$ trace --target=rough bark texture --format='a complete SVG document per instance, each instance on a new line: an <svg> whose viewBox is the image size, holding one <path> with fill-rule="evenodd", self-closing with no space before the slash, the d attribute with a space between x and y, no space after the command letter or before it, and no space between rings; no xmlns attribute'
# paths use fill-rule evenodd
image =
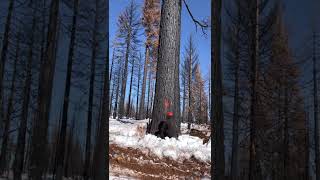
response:
<svg viewBox="0 0 320 180"><path fill-rule="evenodd" d="M79 0L74 0L73 11L73 18L72 25L70 42L68 56L67 70L67 74L65 84L65 90L64 95L63 108L61 126L60 133L56 155L57 159L56 166L57 171L56 178L57 180L61 180L62 179L64 166L65 150L66 135L67 129L68 114L69 106L69 98L71 86L71 80L72 70L74 55L75 44L76 34L77 19L78 13L78 8Z"/></svg>
<svg viewBox="0 0 320 180"><path fill-rule="evenodd" d="M314 104L314 125L315 123L314 130L315 134L314 132L315 148L314 146L315 156L316 176L316 180L320 180L320 169L319 144L319 131L318 112L318 100L317 79L317 75L316 52L316 36L314 32L313 37L313 86Z"/></svg>
<svg viewBox="0 0 320 180"><path fill-rule="evenodd" d="M175 97L177 93L175 91L179 89L179 84L177 78L179 78L179 66L180 52L180 36L181 28L180 30L181 20L181 0L164 0L162 4L162 9L160 25L159 52L157 66L155 91L154 106L151 125L150 133L154 134L158 130L158 126L160 122L166 119L166 114L169 110L173 112L173 116L172 120L168 121L169 130L168 133L169 137L178 137L176 123L180 118L180 112L177 110L181 107L173 107L177 105L175 101L179 99L180 102L180 96Z"/></svg>
<svg viewBox="0 0 320 180"><path fill-rule="evenodd" d="M94 92L95 78L96 64L97 48L98 44L97 40L98 22L98 4L99 0L96 0L95 3L96 4L95 9L95 17L94 28L92 34L92 44L91 65L90 70L91 68L90 75L90 86L89 91L88 108L87 127L86 132L86 136L85 157L85 162L83 171L83 176L84 180L88 180L90 177L90 173L89 175L90 170L91 144L91 131L93 112L93 100Z"/></svg>
<svg viewBox="0 0 320 180"><path fill-rule="evenodd" d="M238 178L238 155L239 147L238 143L239 135L239 106L240 108L239 99L239 86L240 66L240 55L239 48L240 50L239 43L240 39L239 34L240 27L239 26L240 21L240 17L239 15L238 22L235 33L235 38L236 39L232 40L236 47L235 52L235 59L234 86L234 95L233 100L234 98L233 117L233 121L232 142L232 147L231 168L231 174L232 180L237 180ZM238 15L240 14L238 11Z"/></svg>
<svg viewBox="0 0 320 180"><path fill-rule="evenodd" d="M46 166L47 159L46 154L47 142L47 136L49 113L50 107L53 82L54 73L55 67L56 55L55 57L58 32L58 24L59 0L52 0L50 8L50 14L48 28L48 32L46 49L43 61L41 65L40 79L39 92L38 106L39 110L37 114L37 118L35 119L34 126L32 134L32 144L30 168L30 174L33 180L40 180L45 170Z"/></svg>
<svg viewBox="0 0 320 180"><path fill-rule="evenodd" d="M9 33L11 29L11 22L13 11L14 4L14 0L10 0L8 10L8 14L6 20L5 28L3 38L1 53L0 66L0 129L1 129L4 117L3 110L3 101L2 97L3 93L3 80L5 68L6 60L8 52L9 40Z"/></svg>
<svg viewBox="0 0 320 180"><path fill-rule="evenodd" d="M150 95L152 91L151 88L152 77L151 79L152 72L151 63L148 64L150 64L149 67L148 82L148 88L147 103L147 107L146 118L147 118L151 117L149 116L150 112L150 101L151 95Z"/></svg>
<svg viewBox="0 0 320 180"><path fill-rule="evenodd" d="M109 73L109 39L107 38L107 48L105 65L103 94L102 109L100 120L100 127L99 132L95 154L94 155L95 162L95 166L93 170L93 179L96 180L107 180L109 175L107 170L109 169L108 155L109 153L108 149L109 143L109 116L108 118L109 110L108 106L109 104L109 81L108 77ZM107 14L109 13L109 1L105 0L106 4ZM107 37L110 37L109 36L109 22L107 22Z"/></svg>
<svg viewBox="0 0 320 180"><path fill-rule="evenodd" d="M259 61L258 63L259 55L259 26L258 22L259 14L259 0L254 0L252 6L252 10L251 21L251 30L252 34L251 39L251 68L250 72L251 78L250 76L251 86L251 91L250 118L250 151L249 174L249 180L254 180L259 177L257 177L257 173L256 150L256 130L257 106L257 100L258 96L257 93L258 91L257 87L258 81L258 67Z"/></svg>
<svg viewBox="0 0 320 180"><path fill-rule="evenodd" d="M5 125L4 130L2 136L2 141L0 159L0 174L2 174L5 170L8 164L6 163L8 162L7 155L8 146L9 136L9 132L11 124L11 118L13 110L14 100L14 96L16 92L15 90L16 88L17 65L18 59L19 61L20 41L20 37L17 37L17 45L14 63L12 79L11 84L9 97L8 101L7 110L4 123Z"/></svg>
<svg viewBox="0 0 320 180"><path fill-rule="evenodd" d="M32 70L33 49L34 38L35 20L35 16L33 19L33 24L31 36L31 42L29 46L29 51L27 65L26 73L26 77L24 82L23 93L23 98L22 111L19 129L17 140L17 145L15 153L15 158L13 168L14 176L14 180L21 180L21 176L23 171L24 156L26 143L26 139L27 125L29 106L30 97L31 85L32 77L32 73L31 68Z"/></svg>
<svg viewBox="0 0 320 180"><path fill-rule="evenodd" d="M215 129L213 130L215 135L213 139L216 143L212 143L214 151L213 160L215 164L211 170L214 175L213 177L217 180L223 180L225 176L225 171L224 173L225 168L224 147L224 127L223 104L222 100L223 96L222 81L221 62L221 0L212 0L211 3L211 15L212 19L211 24L212 29L211 30L211 43L213 47L211 49L211 53L212 71L212 77L214 78L213 85L213 113L214 111L212 125Z"/></svg>

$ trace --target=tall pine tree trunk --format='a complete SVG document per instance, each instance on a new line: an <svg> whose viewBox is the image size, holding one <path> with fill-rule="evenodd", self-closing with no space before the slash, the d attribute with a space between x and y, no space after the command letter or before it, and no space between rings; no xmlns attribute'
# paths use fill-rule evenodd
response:
<svg viewBox="0 0 320 180"><path fill-rule="evenodd" d="M23 98L22 111L19 129L17 140L17 145L15 153L15 157L13 167L14 176L14 180L21 180L21 176L23 171L24 163L24 158L26 142L27 123L28 117L29 105L30 97L31 85L32 77L32 73L31 68L32 70L33 50L34 39L35 21L35 16L33 19L33 25L31 35L31 42L29 46L29 51L27 64L26 75L24 83L23 92Z"/></svg>
<svg viewBox="0 0 320 180"><path fill-rule="evenodd" d="M3 107L3 82L5 67L8 52L9 40L9 34L11 30L11 23L13 11L14 3L15 0L10 0L8 10L8 14L6 20L4 33L3 38L0 61L0 129L2 128L3 120L4 120Z"/></svg>
<svg viewBox="0 0 320 180"><path fill-rule="evenodd" d="M79 0L74 0L73 10L73 17L70 41L67 68L67 72L65 84L65 88L63 106L62 119L58 146L56 154L57 159L56 166L57 171L56 178L58 180L62 180L64 166L65 150L66 135L67 129L68 113L69 107L69 103L71 84L71 80L72 70L74 55L75 44L76 34L77 19L78 13L78 8Z"/></svg>
<svg viewBox="0 0 320 180"><path fill-rule="evenodd" d="M126 116L128 117L132 115L131 112L131 103L132 103L131 99L132 89L133 75L134 67L135 59L133 59L131 71L130 85L129 92L129 96L128 100L129 99L127 111Z"/></svg>
<svg viewBox="0 0 320 180"><path fill-rule="evenodd" d="M141 67L139 63L138 75L137 90L136 105L136 119L140 118L138 117L139 113L139 106L138 108L139 104L139 95L140 85L141 71ZM141 58L141 53L140 55L140 60Z"/></svg>
<svg viewBox="0 0 320 180"><path fill-rule="evenodd" d="M93 113L93 103L95 75L96 62L97 50L98 42L97 38L98 24L98 4L99 0L95 0L95 18L94 27L92 35L92 48L91 61L90 82L89 94L88 105L88 109L87 126L86 135L85 156L85 162L83 172L83 176L84 180L88 180L90 178L89 169L90 171L91 143L91 129Z"/></svg>
<svg viewBox="0 0 320 180"><path fill-rule="evenodd" d="M288 104L289 106L288 88L288 84L286 84L285 87L285 92L284 113L284 127L283 131L284 131L283 154L283 180L288 180L289 176L288 177L289 173L288 169L289 163L288 165L289 159L288 161L289 155L289 138L288 121L288 114L289 109Z"/></svg>
<svg viewBox="0 0 320 180"><path fill-rule="evenodd" d="M73 117L72 123L69 133L68 140L67 149L64 166L64 175L65 177L69 177L69 173L70 161L70 154L72 150L73 141L73 137L75 122L75 117Z"/></svg>
<svg viewBox="0 0 320 180"><path fill-rule="evenodd" d="M145 52L145 60L144 67L143 78L142 89L140 101L139 113L139 117L137 118L141 119L144 119L145 117L145 101L146 87L146 83L147 75L149 60L149 50L148 45L146 45Z"/></svg>
<svg viewBox="0 0 320 180"><path fill-rule="evenodd" d="M239 148L238 144L239 130L239 106L240 108L239 99L239 84L240 64L240 55L239 48L240 50L239 43L240 38L239 33L239 24L237 24L235 38L235 40L233 41L236 45L235 54L235 69L234 78L235 76L234 85L234 95L233 120L232 141L232 147L231 168L231 174L232 180L238 180L238 154ZM238 22L236 23L240 23L240 16L239 17ZM240 8L237 10L240 12ZM238 11L238 15L241 13L239 12Z"/></svg>
<svg viewBox="0 0 320 180"><path fill-rule="evenodd" d="M108 177L107 171L109 163L107 158L108 152L108 147L107 149L109 139L108 132L109 127L107 122L109 121L109 116L108 118L109 111L108 107L109 103L109 81L108 77L109 73L109 46L107 46L107 55L105 63L104 81L102 106L102 110L100 120L99 132L96 146L94 155L94 159L95 165L93 171L93 179L96 180L106 180ZM107 8L107 14L109 11L109 1L105 0ZM107 27L107 37L109 37L108 27ZM107 44L109 44L109 40L107 40Z"/></svg>
<svg viewBox="0 0 320 180"><path fill-rule="evenodd" d="M151 94L150 96L151 92L151 83L152 81L151 76L152 72L151 63L150 64L149 69L148 80L149 78L148 83L148 88L147 103L147 110L146 117L149 118L150 118L150 102Z"/></svg>
<svg viewBox="0 0 320 180"><path fill-rule="evenodd" d="M116 96L114 108L113 113L113 118L115 119L118 115L118 106L119 94L120 86L121 68L119 65L119 68L117 78L117 83Z"/></svg>
<svg viewBox="0 0 320 180"><path fill-rule="evenodd" d="M315 123L314 130L314 138L315 144L314 148L315 154L316 178L316 180L320 180L320 168L319 147L319 131L318 112L318 103L317 76L316 51L316 35L314 31L313 36L313 86L314 104L314 125Z"/></svg>
<svg viewBox="0 0 320 180"><path fill-rule="evenodd" d="M169 127L168 132L168 137L178 137L178 131L176 128L176 122L179 121L180 115L179 107L173 107L177 104L173 101L180 100L180 96L176 97L179 92L174 92L178 90L179 82L176 78L179 78L179 66L180 52L180 44L181 22L181 0L164 0L162 6L161 13L159 47L159 53L157 66L156 79L155 92L154 105L151 124L150 133L154 134L158 130L158 126L160 122L166 119L166 115L167 111L173 111L173 119L167 122Z"/></svg>
<svg viewBox="0 0 320 180"><path fill-rule="evenodd" d="M224 127L223 104L223 97L221 63L221 4L221 0L211 0L211 15L212 19L211 24L211 43L213 47L211 50L211 61L212 63L211 67L212 71L211 75L214 79L213 83L213 101L214 105L212 110L214 113L213 115L214 119L211 123L215 129L213 129L215 136L211 138L215 140L214 149L214 160L211 161L215 163L215 166L212 166L211 170L214 174L214 179L219 180L223 180L225 176L224 169L225 169L224 146Z"/></svg>
<svg viewBox="0 0 320 180"><path fill-rule="evenodd" d="M306 158L305 167L305 180L309 180L310 179L309 174L309 145L310 147L309 142L309 117L308 110L305 114L305 134L306 132L305 139L306 137L305 141L306 145L305 143L305 160Z"/></svg>
<svg viewBox="0 0 320 180"><path fill-rule="evenodd" d="M112 85L112 90L110 95L109 104L109 111L110 109L108 116L109 118L111 111L112 107L112 103L114 95L115 81L113 81ZM109 81L112 81L113 70L114 62L114 54L115 48L113 51L112 59L111 68L110 72Z"/></svg>
<svg viewBox="0 0 320 180"><path fill-rule="evenodd" d="M122 118L124 116L125 106L126 88L128 72L128 64L130 52L131 36L131 29L130 29L127 36L126 43L125 61L124 69L124 73L122 77L121 90L120 96L119 111L119 115L118 113L119 118ZM129 26L130 28L131 26L131 20Z"/></svg>
<svg viewBox="0 0 320 180"><path fill-rule="evenodd" d="M188 70L188 128L190 131L192 120L192 94L193 96L192 91L192 86L191 88L192 84L192 55L190 51L189 53L189 57L188 62L189 60L188 67L189 65ZM190 48L191 46L191 39L190 41Z"/></svg>
<svg viewBox="0 0 320 180"><path fill-rule="evenodd" d="M186 99L186 77L184 74L183 79L184 77L183 84L183 96L182 111L182 122L185 122L185 113Z"/></svg>
<svg viewBox="0 0 320 180"><path fill-rule="evenodd" d="M3 174L4 171L8 164L6 163L8 162L7 155L8 146L9 136L9 132L10 128L14 102L15 88L16 84L17 68L17 63L19 59L20 43L20 38L18 34L17 41L17 45L14 63L12 80L11 83L10 92L8 101L7 110L4 123L5 123L5 125L2 137L3 138L2 141L0 159L0 175Z"/></svg>
<svg viewBox="0 0 320 180"><path fill-rule="evenodd" d="M41 65L40 80L39 89L38 106L39 110L36 117L32 134L33 135L32 142L31 158L30 167L30 172L32 179L37 180L41 180L44 172L46 168L46 164L47 160L46 154L47 142L47 136L49 113L50 107L53 82L54 73L55 67L56 56L55 56L57 44L58 28L59 0L52 0L50 8L50 14L48 28L48 32L46 49L43 61Z"/></svg>
<svg viewBox="0 0 320 180"><path fill-rule="evenodd" d="M250 145L249 176L249 180L254 180L259 177L257 177L257 173L258 169L257 170L256 149L256 121L255 123L257 116L257 97L258 97L257 93L258 89L257 90L258 80L258 67L259 61L258 63L259 57L259 23L258 25L259 19L258 21L259 15L259 0L254 0L252 6L253 7L251 13L251 38L251 77L250 79L251 83L251 89L250 120Z"/></svg>

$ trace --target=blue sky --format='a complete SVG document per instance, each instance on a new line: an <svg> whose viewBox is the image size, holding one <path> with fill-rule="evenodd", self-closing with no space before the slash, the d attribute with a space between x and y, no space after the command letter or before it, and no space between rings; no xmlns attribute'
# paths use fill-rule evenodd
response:
<svg viewBox="0 0 320 180"><path fill-rule="evenodd" d="M182 16L181 23L182 21L181 34L181 52L180 56L181 62L183 59L184 47L190 34L194 34L194 40L198 51L202 74L206 76L208 72L210 64L210 29L207 30L207 36L204 36L199 28L198 28L197 32L193 22L187 11L183 3L182 10ZM110 0L109 24L110 26L109 30L110 32L110 44L115 37L117 29L117 20L119 15L125 8L128 4L129 6L130 0ZM192 12L194 17L200 20L207 19L210 17L210 0L186 0ZM142 9L143 4L144 0L134 0ZM144 54L144 47L142 43L141 50L142 54ZM110 49L110 58L112 58L112 49ZM144 39L144 35L142 31L141 39Z"/></svg>

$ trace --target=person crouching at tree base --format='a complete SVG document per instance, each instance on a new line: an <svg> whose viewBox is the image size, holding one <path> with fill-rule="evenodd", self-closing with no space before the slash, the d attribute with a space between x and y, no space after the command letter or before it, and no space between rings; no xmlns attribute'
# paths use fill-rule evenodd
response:
<svg viewBox="0 0 320 180"><path fill-rule="evenodd" d="M158 126L158 130L155 134L156 136L161 138L164 139L165 137L169 137L168 130L169 132L169 128L168 121L171 120L172 120L173 114L173 112L167 112L166 116L166 120L161 121Z"/></svg>

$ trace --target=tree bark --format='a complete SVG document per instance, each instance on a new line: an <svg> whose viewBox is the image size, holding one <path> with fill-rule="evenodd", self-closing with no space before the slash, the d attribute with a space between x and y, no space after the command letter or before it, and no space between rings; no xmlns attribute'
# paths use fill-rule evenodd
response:
<svg viewBox="0 0 320 180"><path fill-rule="evenodd" d="M145 52L145 58L144 69L143 80L141 96L140 100L139 115L139 119L144 119L145 117L145 106L144 108L145 104L146 84L147 75L149 60L149 50L148 45L146 45Z"/></svg>
<svg viewBox="0 0 320 180"><path fill-rule="evenodd" d="M118 115L118 100L119 96L120 84L121 71L121 67L119 65L119 68L117 78L117 83L116 96L114 108L113 113L113 118L115 119Z"/></svg>
<svg viewBox="0 0 320 180"><path fill-rule="evenodd" d="M151 92L151 83L152 81L151 76L152 72L151 63L150 64L149 69L148 80L149 78L148 83L148 88L147 103L147 109L146 118L150 118L150 100L151 94L150 96Z"/></svg>
<svg viewBox="0 0 320 180"><path fill-rule="evenodd" d="M68 117L69 103L71 84L72 70L74 55L75 44L76 34L77 19L78 13L78 8L79 0L74 0L73 11L73 17L70 41L67 68L67 72L65 84L65 88L63 105L63 109L61 126L59 140L58 148L56 153L57 161L56 167L57 171L56 178L58 180L62 180L64 166L65 152L65 145L66 139L67 125Z"/></svg>
<svg viewBox="0 0 320 180"><path fill-rule="evenodd" d="M107 54L105 61L105 65L103 95L102 110L102 114L100 118L100 124L99 133L94 155L95 163L95 167L93 170L93 179L96 180L107 180L109 175L107 173L109 168L108 155L109 154L108 149L108 145L109 137L108 132L109 126L108 121L109 123L109 107L108 109L109 101L109 81L108 77L109 73L109 39L107 38L107 50L106 54ZM107 11L107 15L109 12L109 1L105 0L106 4ZM109 24L107 21L107 37L110 37L109 36Z"/></svg>
<svg viewBox="0 0 320 180"><path fill-rule="evenodd" d="M181 13L181 0L164 0L162 4L161 15L160 28L159 49L159 53L157 65L156 79L155 92L154 105L151 124L150 133L154 134L158 130L158 126L160 122L166 119L166 114L169 110L173 112L173 116L172 120L168 121L169 130L168 131L168 137L178 137L178 132L176 128L176 122L179 121L180 116L180 112L177 110L181 107L173 107L177 105L174 101L179 100L180 102L180 96L174 97L180 92L174 92L179 89L179 82L176 78L179 78L179 66L180 52Z"/></svg>
<svg viewBox="0 0 320 180"><path fill-rule="evenodd" d="M139 106L138 108L139 104L139 99L140 85L141 72L141 68L140 63L139 65L138 74L137 91L136 106L136 119L140 118L139 117ZM140 59L139 64L140 62L141 64L141 53L140 55Z"/></svg>
<svg viewBox="0 0 320 180"><path fill-rule="evenodd" d="M15 158L13 168L14 176L14 180L21 180L21 176L23 171L24 159L26 140L27 125L29 106L30 97L31 85L32 77L32 73L31 68L32 70L33 49L34 40L35 22L35 16L33 19L33 23L31 35L31 42L29 46L29 51L27 65L26 73L26 77L24 82L22 111L19 129L17 140L17 145L15 153Z"/></svg>
<svg viewBox="0 0 320 180"><path fill-rule="evenodd" d="M211 149L214 149L214 158L211 162L215 162L215 166L212 166L211 171L213 172L215 180L221 180L225 179L225 169L224 146L224 126L223 103L223 97L221 63L221 4L221 0L211 0L211 15L212 19L211 24L211 32L212 34L211 39L211 43L213 47L211 50L211 62L213 62L211 66L212 72L211 77L214 77L213 82L213 102L214 104L211 109L214 113L213 115L214 119L211 123L214 128L215 136L211 138L215 140L214 147ZM215 126L213 125L215 121Z"/></svg>
<svg viewBox="0 0 320 180"><path fill-rule="evenodd" d="M188 63L188 67L189 65L188 70L188 128L190 131L192 120L192 87L191 89L192 81L192 58L191 45L192 41L191 40L191 36L190 38L189 45L190 49Z"/></svg>
<svg viewBox="0 0 320 180"><path fill-rule="evenodd" d="M11 30L11 22L14 4L14 0L10 0L8 10L8 15L7 15L5 27L3 39L1 52L0 67L0 129L2 128L3 120L4 120L3 107L3 86L3 82L5 67L8 52L9 40L9 33Z"/></svg>
<svg viewBox="0 0 320 180"><path fill-rule="evenodd" d="M315 123L314 130L315 134L314 132L315 148L314 146L315 156L316 176L316 180L320 180L320 169L319 146L319 131L318 112L318 103L317 76L317 68L316 60L317 62L316 55L316 35L314 31L313 36L313 86L314 104L314 125Z"/></svg>
<svg viewBox="0 0 320 180"><path fill-rule="evenodd" d="M18 34L17 41L17 45L14 63L12 80L11 83L10 92L8 101L7 110L4 123L5 123L5 125L2 137L2 141L0 159L0 176L4 172L8 164L6 163L8 162L7 157L7 153L9 137L9 132L10 128L14 102L14 98L16 86L17 67L17 63L19 59L20 47L20 38Z"/></svg>
<svg viewBox="0 0 320 180"><path fill-rule="evenodd" d="M235 76L234 85L234 94L233 121L232 142L232 148L231 169L231 174L232 180L238 180L238 155L239 147L238 143L239 131L239 105L240 107L239 100L239 84L240 64L240 51L239 53L240 46L239 48L240 35L239 37L240 24L237 24L235 35L235 40L231 40L236 44L235 55L235 69L234 78ZM240 23L240 5L238 5L238 22L236 23Z"/></svg>
<svg viewBox="0 0 320 180"><path fill-rule="evenodd" d="M258 75L259 45L259 11L259 0L254 0L252 5L253 9L252 8L251 25L252 32L251 43L251 52L252 50L251 59L251 89L250 120L250 151L249 172L249 180L254 180L258 178L257 175L256 149L256 121L255 123L257 116L257 99L258 95L257 94Z"/></svg>
<svg viewBox="0 0 320 180"><path fill-rule="evenodd" d="M66 156L65 161L64 171L64 175L65 177L69 177L69 168L70 154L72 150L73 141L73 137L75 122L75 116L72 121L72 125L69 132L68 141Z"/></svg>
<svg viewBox="0 0 320 180"><path fill-rule="evenodd" d="M182 105L183 103L182 108L182 122L186 121L185 120L185 106L186 102L185 104L186 100L186 78L184 74L183 79L184 77L183 84L183 101Z"/></svg>
<svg viewBox="0 0 320 180"><path fill-rule="evenodd" d="M109 104L109 111L110 109L108 116L109 118L111 111L112 107L112 103L114 95L115 81L113 81L112 86L112 91L110 95ZM109 80L112 81L112 77L114 62L114 54L115 48L113 51L112 60L110 73Z"/></svg>
<svg viewBox="0 0 320 180"><path fill-rule="evenodd" d="M131 71L130 85L129 92L129 96L128 100L129 99L127 111L126 116L128 117L132 115L131 112L131 103L132 103L131 99L132 85L133 79L133 75L134 67L135 59L133 59Z"/></svg>
<svg viewBox="0 0 320 180"><path fill-rule="evenodd" d="M130 52L131 36L131 29L129 29L129 31L127 35L126 44L125 61L124 70L124 74L122 78L121 92L120 95L119 112L118 116L121 118L124 116L125 105L126 89L127 80L128 72L128 64ZM129 22L129 27L133 26L131 25L132 21Z"/></svg>
<svg viewBox="0 0 320 180"><path fill-rule="evenodd" d="M56 55L55 57L56 50L58 25L59 0L52 0L50 8L50 14L48 28L48 32L46 50L44 59L41 65L40 82L39 89L38 106L39 110L37 114L37 118L35 119L34 126L32 134L33 135L32 142L31 160L30 165L30 174L33 180L41 180L46 167L46 151L43 150L47 148L47 136L49 113L50 109L53 80L55 68Z"/></svg>
<svg viewBox="0 0 320 180"><path fill-rule="evenodd" d="M95 18L94 27L92 35L92 47L91 64L90 81L89 96L88 103L89 101L88 108L87 125L86 136L85 157L85 162L83 171L83 176L84 180L88 180L90 178L89 169L90 171L91 143L91 129L93 112L92 111L93 107L93 103L95 75L96 62L97 50L98 43L97 39L98 21L98 4L99 0L95 0L96 5L95 12Z"/></svg>
<svg viewBox="0 0 320 180"><path fill-rule="evenodd" d="M284 145L283 154L283 169L284 171L283 176L283 180L288 180L289 176L288 165L289 159L289 138L288 121L288 107L289 103L288 90L287 83L285 86L285 94L284 101L285 99L284 108L284 130L283 128L284 134L284 138L283 147Z"/></svg>

